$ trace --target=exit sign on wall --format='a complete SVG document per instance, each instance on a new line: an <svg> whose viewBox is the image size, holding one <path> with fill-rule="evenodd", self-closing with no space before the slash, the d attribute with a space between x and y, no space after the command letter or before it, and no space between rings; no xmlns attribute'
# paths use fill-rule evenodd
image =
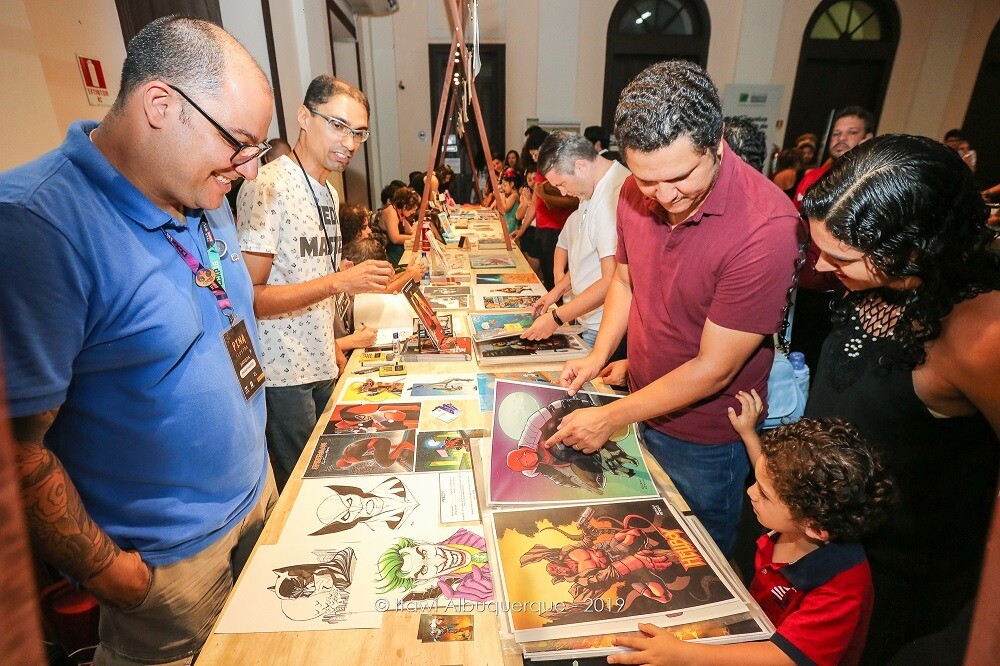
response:
<svg viewBox="0 0 1000 666"><path fill-rule="evenodd" d="M100 61L77 54L77 59L89 103L93 106L111 106L112 101L103 69Z"/></svg>

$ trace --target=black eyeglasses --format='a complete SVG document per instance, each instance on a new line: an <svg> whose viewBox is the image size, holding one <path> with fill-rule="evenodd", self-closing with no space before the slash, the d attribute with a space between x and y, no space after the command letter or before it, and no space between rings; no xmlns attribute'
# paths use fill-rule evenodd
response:
<svg viewBox="0 0 1000 666"><path fill-rule="evenodd" d="M184 92L171 84L166 85L179 94L213 125L236 150L231 157L231 162L234 167L238 167L262 156L272 148L266 140L258 145L244 143L239 140L222 125L206 112Z"/></svg>
<svg viewBox="0 0 1000 666"><path fill-rule="evenodd" d="M366 142L370 136L370 131L366 129L354 129L339 119L326 115L307 107L311 113L324 119L327 123L333 133L340 138L346 138L350 136L360 144Z"/></svg>

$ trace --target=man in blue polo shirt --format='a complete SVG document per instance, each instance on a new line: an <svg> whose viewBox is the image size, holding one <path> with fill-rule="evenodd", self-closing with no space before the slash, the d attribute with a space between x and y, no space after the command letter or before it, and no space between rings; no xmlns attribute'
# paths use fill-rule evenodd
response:
<svg viewBox="0 0 1000 666"><path fill-rule="evenodd" d="M227 33L211 23L174 16L149 23L128 45L119 95L103 123L74 122L60 148L0 176L0 322L5 371L23 499L33 545L39 556L93 592L102 602L98 664L191 663L205 639L276 498L264 443L265 407L249 276L239 252L232 216L224 198L234 178L254 179L272 109L271 87L251 56Z"/></svg>

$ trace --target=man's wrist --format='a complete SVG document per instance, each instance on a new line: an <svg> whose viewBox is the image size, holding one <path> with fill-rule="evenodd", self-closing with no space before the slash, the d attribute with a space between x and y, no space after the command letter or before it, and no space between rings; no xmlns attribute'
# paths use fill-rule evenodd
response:
<svg viewBox="0 0 1000 666"><path fill-rule="evenodd" d="M335 273L327 275L326 296L331 297L340 294L342 290L339 275Z"/></svg>
<svg viewBox="0 0 1000 666"><path fill-rule="evenodd" d="M565 321L559 316L557 311L559 307L553 307L549 312L557 325L561 326L565 325Z"/></svg>
<svg viewBox="0 0 1000 666"><path fill-rule="evenodd" d="M615 430L619 429L623 425L631 421L625 421L619 424L620 416L615 408L618 401L612 401L611 403L597 408L602 411L602 415L605 425Z"/></svg>
<svg viewBox="0 0 1000 666"><path fill-rule="evenodd" d="M151 573L148 567L137 553L127 553L121 550L115 557L114 561L107 568L83 582L84 586L99 598L126 607L139 603L148 592L151 581ZM144 570L145 575L139 578L135 577L137 572L136 561L139 565L138 571ZM123 591L128 598L123 600Z"/></svg>

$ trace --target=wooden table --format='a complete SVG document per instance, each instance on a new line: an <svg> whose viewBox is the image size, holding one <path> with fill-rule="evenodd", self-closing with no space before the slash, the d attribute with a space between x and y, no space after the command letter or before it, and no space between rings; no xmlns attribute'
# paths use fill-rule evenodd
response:
<svg viewBox="0 0 1000 666"><path fill-rule="evenodd" d="M498 633L497 617L489 611L474 612L474 641L424 644L417 639L419 612L385 612L381 629L373 630L356 629L346 630L245 634L211 634L197 661L197 665L297 664L326 663L344 666L351 664L380 665L436 665L471 664L482 666L522 664L522 656L513 650L502 648ZM257 544L276 543L301 486L303 472L315 445L322 434L344 385L360 367L360 354L353 354L324 412L310 438ZM423 400L419 430L491 428L492 412L482 413L477 399L465 400L444 398L436 400ZM518 372L544 370L561 370L561 365L542 364L494 366L481 370L475 359L468 361L406 364L408 374L439 374L487 372ZM661 494L681 510L687 510L687 506L670 480L653 458L647 454L647 464ZM462 412L457 420L446 425L431 421L430 409L447 402L455 404ZM486 498L478 450L472 452L480 510L486 510ZM468 318L457 310L452 312L456 336L469 336ZM512 253L519 272L533 272L521 252L515 248ZM598 379L594 385L604 388Z"/></svg>

